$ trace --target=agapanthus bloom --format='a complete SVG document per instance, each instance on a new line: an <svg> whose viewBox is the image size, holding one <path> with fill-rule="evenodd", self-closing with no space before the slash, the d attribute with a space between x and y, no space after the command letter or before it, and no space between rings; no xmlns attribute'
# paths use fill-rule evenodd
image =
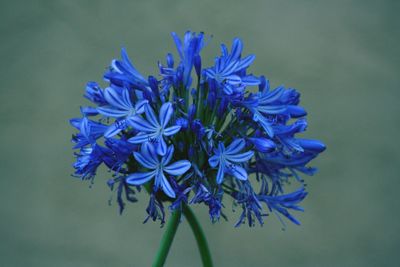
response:
<svg viewBox="0 0 400 267"><path fill-rule="evenodd" d="M255 59L254 55L242 55L243 43L238 37L234 39L230 50L222 43L220 56L216 58L213 66L203 67L201 53L210 38L202 33L187 32L182 39L172 32L179 58L176 62L171 52L166 55L166 64L158 63L159 74L144 76L134 66L123 48L120 59L114 59L103 77L107 85L103 88L93 81L87 84L85 96L94 106L81 108L83 118L72 119L71 123L79 132L73 136L74 148L79 150L76 154L75 176L93 181L98 167L104 163L111 171L112 176L107 182L111 189L116 191L118 204L122 213L127 201L136 202L135 196L143 187L149 194L149 204L146 210L149 219L165 221L165 206L172 211L179 209L184 205L207 205L212 222L226 217L224 213L224 203L232 201L236 209L241 209L236 226L246 222L252 227L256 222L262 225L267 214L274 214L283 222L284 217L295 223L300 223L290 212L303 210L298 204L307 196L304 181L299 174L313 175L317 169L308 166L309 162L325 149L325 145L320 141L295 137L299 133L305 132L307 125L305 109L299 106L300 93L294 89L281 86L271 90L269 82L264 76L252 74L248 70ZM286 183L297 182L300 188L287 193Z"/></svg>

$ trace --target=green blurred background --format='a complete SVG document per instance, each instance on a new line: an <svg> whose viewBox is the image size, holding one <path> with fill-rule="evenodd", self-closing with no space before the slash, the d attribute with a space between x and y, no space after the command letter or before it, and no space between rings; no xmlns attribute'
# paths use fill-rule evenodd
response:
<svg viewBox="0 0 400 267"><path fill-rule="evenodd" d="M227 204L230 221L211 225L205 206L196 208L208 238L216 266L399 266L400 233L398 192L400 184L398 172L400 164L399 141L399 44L399 1L204 1L171 1L0 1L0 23L1 86L0 93L0 172L0 266L149 266L164 230L156 223L142 224L148 197L142 193L139 203L128 206L126 212L120 217L116 205L108 206L107 202L111 194L104 183L109 174L104 168L100 172L93 187L71 177L73 157L70 140L73 130L68 124L68 119L79 115L79 106L87 103L82 97L86 82L92 80L101 81L102 74L112 58L118 57L120 48L125 46L138 69L147 75L157 71L156 62L175 48L168 32L175 31L182 35L186 29L214 34L211 44L204 50L209 64L219 51L219 42L229 43L236 35L244 39L245 53L255 53L257 58L251 70L256 74L266 74L275 86L281 84L299 89L302 94L302 104L309 112L309 129L306 136L323 140L329 149L312 163L321 170L316 176L307 178L310 194L303 204L307 213L297 214L303 225L299 227L289 224L285 231L272 215L263 228L233 227L238 214L230 214L231 206ZM194 239L187 224L183 223L179 229L166 266L201 266Z"/></svg>

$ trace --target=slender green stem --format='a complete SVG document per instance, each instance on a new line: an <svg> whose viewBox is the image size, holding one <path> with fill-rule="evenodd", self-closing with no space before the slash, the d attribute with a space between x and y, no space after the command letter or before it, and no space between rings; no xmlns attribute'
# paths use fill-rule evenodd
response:
<svg viewBox="0 0 400 267"><path fill-rule="evenodd" d="M181 210L177 210L172 213L172 214L171 218L170 218L166 227L165 232L160 243L160 246L152 266L155 267L163 267L167 257L179 224L180 219L181 215Z"/></svg>
<svg viewBox="0 0 400 267"><path fill-rule="evenodd" d="M200 224L192 211L187 205L184 205L183 212L194 234L199 250L203 264L204 267L212 267L213 265L211 256L209 248L203 231L200 225Z"/></svg>

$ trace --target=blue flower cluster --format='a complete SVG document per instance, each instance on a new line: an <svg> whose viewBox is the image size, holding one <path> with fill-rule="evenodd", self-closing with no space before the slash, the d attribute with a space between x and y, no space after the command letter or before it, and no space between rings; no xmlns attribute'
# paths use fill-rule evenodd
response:
<svg viewBox="0 0 400 267"><path fill-rule="evenodd" d="M222 43L220 56L216 57L214 66L203 68L200 53L209 40L203 33L186 32L182 40L174 33L171 33L180 57L176 64L172 54L167 54L165 64L159 63L159 77L143 76L133 65L123 48L120 59L114 59L103 77L107 84L104 89L94 82L87 83L85 96L94 105L80 108L83 118L71 119L71 124L79 131L72 138L76 150L75 176L92 181L99 166L104 163L112 173L112 178L107 183L117 195L117 202L122 212L127 202L135 202L137 192L144 188L150 194L146 221L150 219L165 222L165 204L171 211L181 209L183 205L206 204L213 222L225 217L223 208L228 196L233 200L235 209L241 211L236 227L247 222L251 227L257 222L262 225L267 214L275 214L282 221L283 216L296 224L300 223L289 211L303 209L298 205L307 195L300 174L313 175L317 170L306 165L325 149L325 144L316 140L297 138L296 134L304 132L307 126L306 111L299 105L300 95L295 89L279 87L272 90L266 77L250 74L247 69L255 59L254 55L242 56L243 45L240 39L234 39L230 50ZM293 181L299 182L299 189L289 193L285 192L285 185Z"/></svg>

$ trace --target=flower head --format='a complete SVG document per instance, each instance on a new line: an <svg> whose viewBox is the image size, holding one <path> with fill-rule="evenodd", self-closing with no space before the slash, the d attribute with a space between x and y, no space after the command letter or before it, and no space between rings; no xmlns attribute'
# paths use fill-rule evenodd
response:
<svg viewBox="0 0 400 267"><path fill-rule="evenodd" d="M230 198L236 208L241 209L236 226L246 223L250 226L263 225L268 214L275 214L283 224L283 217L296 224L300 223L294 216L293 211L303 211L299 204L306 196L303 175L314 175L317 169L308 164L327 148L321 141L297 137L307 130L306 110L300 106L300 92L294 89L281 86L271 90L269 82L263 75L253 75L250 71L251 64L256 59L254 55L243 56L243 42L235 37L229 50L225 44L221 44L221 55L216 58L213 66L205 66L201 54L210 38L203 33L187 32L181 38L175 33L171 33L178 54L167 53L165 63L158 62L158 74L143 76L128 57L126 50L122 49L120 59L114 59L104 75L106 84L104 88L95 82L90 82L86 85L85 96L93 106L81 107L82 118L75 118L69 121L78 132L72 136L76 158L74 175L84 180L93 180L100 165L104 164L111 172L107 184L115 193L120 212L124 210L126 203L137 202L136 194L144 188L150 193L145 222L149 220L165 222L166 211L180 210L187 205L207 205L211 222L218 222L224 215L225 204ZM298 190L287 192L288 183L298 184Z"/></svg>

